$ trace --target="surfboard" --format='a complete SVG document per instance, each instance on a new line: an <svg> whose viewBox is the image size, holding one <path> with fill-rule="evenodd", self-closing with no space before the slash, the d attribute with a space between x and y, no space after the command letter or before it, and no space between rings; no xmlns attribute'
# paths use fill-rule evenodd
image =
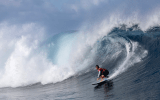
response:
<svg viewBox="0 0 160 100"><path fill-rule="evenodd" d="M109 80L107 79L103 79L105 80L97 83L91 84L94 85L101 85L107 82Z"/></svg>

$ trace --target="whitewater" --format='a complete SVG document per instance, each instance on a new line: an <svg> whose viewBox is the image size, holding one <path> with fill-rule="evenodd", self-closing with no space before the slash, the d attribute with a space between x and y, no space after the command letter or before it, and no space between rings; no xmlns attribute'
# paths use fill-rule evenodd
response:
<svg viewBox="0 0 160 100"><path fill-rule="evenodd" d="M17 39L12 39L6 44L2 44L2 48L4 46L9 49L7 53L4 49L0 49L6 52L1 54L6 56L6 60L2 63L4 67L2 67L0 87L13 87L24 86L40 82L42 84L54 83L62 81L84 70L90 70L88 66L95 66L94 64L98 63L101 64L108 60L112 61L125 51L124 58L125 58L118 66L115 72L111 75L111 79L115 77L119 74L125 71L128 67L133 65L135 63L140 62L142 58L144 58L147 54L147 50L143 50L143 48L136 42L128 40L123 37L114 35L107 35L103 37L87 36L89 34L78 33L78 32L58 34L46 40L42 40L44 35L42 34L43 30L38 30L39 33L38 36L32 36L28 33L27 36L22 36ZM10 38L10 35L5 33L13 32L9 26L9 32L4 33L0 36ZM16 31L16 26L12 29ZM103 46L102 42L106 42L104 46ZM29 26L32 30L33 25ZM6 29L3 26L2 29ZM28 27L27 25L23 27ZM19 31L24 31L23 29ZM141 48L141 50L137 49ZM90 68L93 69L94 67Z"/></svg>
<svg viewBox="0 0 160 100"><path fill-rule="evenodd" d="M137 6L132 8L128 7L134 2L125 1L120 3L120 6L112 7L116 1L108 1L103 4L104 0L97 2L96 0L92 3L98 7L92 10L101 9L100 5L107 5L108 12L102 11L102 13L97 13L102 16L97 18L88 18L83 22L76 29L72 28L68 30L52 34L47 32L52 32L50 28L40 24L40 22L34 21L29 23L15 24L9 20L0 22L0 99L15 100L19 99L22 100L37 100L41 99L56 100L71 100L69 99L83 100L87 99L92 100L105 100L103 99L115 100L119 99L126 100L137 100L141 99L150 100L157 100L160 98L159 94L160 84L159 73L160 69L159 65L160 49L160 20L159 3L153 3L156 1L147 1L152 3L155 5L147 7L145 1L141 1L142 5L137 5L137 1L133 3ZM96 65L109 70L109 83L99 87L95 87L90 84L95 83L98 73L95 68ZM82 6L82 10L80 4L77 4L77 6L73 5L71 7L74 13L86 14L85 10L92 12L90 6ZM75 15L71 18L80 18ZM55 13L58 15L62 13ZM68 16L65 17L67 20Z"/></svg>

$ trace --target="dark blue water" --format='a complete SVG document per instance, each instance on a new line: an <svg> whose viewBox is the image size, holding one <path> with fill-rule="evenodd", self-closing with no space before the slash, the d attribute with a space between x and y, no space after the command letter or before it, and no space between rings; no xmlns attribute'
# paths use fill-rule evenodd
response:
<svg viewBox="0 0 160 100"><path fill-rule="evenodd" d="M155 27L145 32L140 30L137 25L130 28L126 28L123 26L120 28L115 28L107 35L103 37L98 41L95 45L97 51L96 54L96 58L94 59L94 63L92 63L83 71L61 82L56 83L52 84L42 85L39 83L32 85L23 87L11 88L10 87L6 88L0 88L0 99L3 100L159 100L160 98L160 27ZM105 84L100 86L95 86L91 84L96 82L98 72L94 69L96 64L98 64L102 67L108 69L110 72L110 76L116 75ZM129 56L127 54L127 48L126 44L130 45L129 51ZM141 57L145 49L148 55ZM141 46L136 46L137 48L133 50L135 43L139 43L137 44ZM110 59L108 58L112 57L115 55L114 59ZM125 59L128 57L129 60ZM136 60L140 58L137 62ZM124 68L126 70L121 70ZM117 70L117 74L115 74Z"/></svg>

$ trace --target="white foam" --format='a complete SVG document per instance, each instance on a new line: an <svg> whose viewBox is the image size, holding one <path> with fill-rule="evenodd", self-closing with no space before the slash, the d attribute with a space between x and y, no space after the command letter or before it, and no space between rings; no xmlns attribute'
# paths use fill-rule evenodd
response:
<svg viewBox="0 0 160 100"><path fill-rule="evenodd" d="M142 59L143 58L148 54L148 52L139 46L137 42L131 42L132 44L132 49L131 46L129 43L126 43L126 58L123 60L125 61L123 61L115 68L113 73L112 73L108 79L112 79L116 77L127 70L130 66L131 67L136 63L140 62ZM136 50L139 50L140 47L141 50L137 53Z"/></svg>
<svg viewBox="0 0 160 100"><path fill-rule="evenodd" d="M53 64L52 60L47 59L47 53L45 49L41 48L40 44L43 40L44 35L45 31L42 27L35 24L28 24L24 25L21 27L14 25L16 26L11 26L5 23L4 23L0 25L1 35L1 47L0 52L1 50L0 56L5 58L0 58L1 64L0 69L1 67L0 82L0 87L10 87L24 86L35 83L40 82L43 84L52 83L58 82L63 80L74 74L70 66L57 65ZM62 56L62 58L66 56L67 55L59 55L60 57ZM14 33L13 37L12 33Z"/></svg>

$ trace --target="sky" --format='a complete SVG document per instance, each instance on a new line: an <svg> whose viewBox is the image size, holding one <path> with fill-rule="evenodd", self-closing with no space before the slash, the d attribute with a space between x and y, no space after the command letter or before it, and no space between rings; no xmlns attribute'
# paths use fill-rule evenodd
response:
<svg viewBox="0 0 160 100"><path fill-rule="evenodd" d="M20 26L27 23L35 23L43 27L44 27L47 32L47 34L55 34L67 31L74 30L79 30L81 27L86 26L91 26L100 23L104 20L108 18L112 15L118 16L119 14L123 15L120 17L126 19L133 15L133 13L138 14L139 19L143 21L143 16L148 16L150 12L155 12L155 9L159 9L160 1L158 0L62 0L10 0L0 0L0 23L7 23L11 25L20 25Z"/></svg>

